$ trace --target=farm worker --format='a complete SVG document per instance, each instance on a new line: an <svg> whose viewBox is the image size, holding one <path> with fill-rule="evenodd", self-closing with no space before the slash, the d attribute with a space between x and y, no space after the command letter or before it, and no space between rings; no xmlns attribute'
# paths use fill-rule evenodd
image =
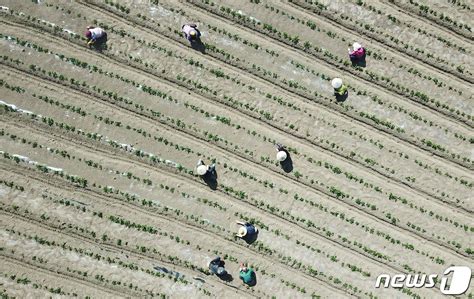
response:
<svg viewBox="0 0 474 299"><path fill-rule="evenodd" d="M245 284L251 284L254 280L254 274L255 276L253 269L249 268L246 263L241 263L239 271L239 276Z"/></svg>
<svg viewBox="0 0 474 299"><path fill-rule="evenodd" d="M279 162L282 162L286 160L288 156L287 152L284 148L283 145L277 143L276 146L276 148L277 152L276 157Z"/></svg>
<svg viewBox="0 0 474 299"><path fill-rule="evenodd" d="M342 96L346 94L347 92L347 86L343 85L342 79L338 78L334 78L331 82L331 84L334 89L334 94L337 96Z"/></svg>
<svg viewBox="0 0 474 299"><path fill-rule="evenodd" d="M365 50L362 46L362 45L356 42L354 42L353 44L353 48L354 49L348 48L349 56L352 62L353 61L357 61L363 59L365 55Z"/></svg>
<svg viewBox="0 0 474 299"><path fill-rule="evenodd" d="M182 31L189 42L193 42L198 40L200 38L201 34L197 28L197 25L195 24L186 24L182 26Z"/></svg>
<svg viewBox="0 0 474 299"><path fill-rule="evenodd" d="M85 35L87 39L87 45L90 47L94 45L99 45L104 44L107 40L107 34L102 28L98 27L88 26Z"/></svg>
<svg viewBox="0 0 474 299"><path fill-rule="evenodd" d="M250 238L254 235L258 233L258 229L253 225L250 223L246 222L236 221L237 224L240 225L239 229L237 233L237 236L241 238Z"/></svg>
<svg viewBox="0 0 474 299"><path fill-rule="evenodd" d="M204 176L208 174L214 174L215 170L215 164L207 165L205 165L203 161L200 159L199 158L196 169L197 174L201 176Z"/></svg>
<svg viewBox="0 0 474 299"><path fill-rule="evenodd" d="M215 257L209 264L209 268L211 273L216 275L219 277L221 277L227 274L227 272L224 267L225 262L219 257Z"/></svg>

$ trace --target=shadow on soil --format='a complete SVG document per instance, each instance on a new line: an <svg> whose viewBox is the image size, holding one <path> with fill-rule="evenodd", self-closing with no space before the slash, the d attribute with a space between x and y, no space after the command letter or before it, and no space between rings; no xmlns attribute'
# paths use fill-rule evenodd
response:
<svg viewBox="0 0 474 299"><path fill-rule="evenodd" d="M191 42L191 47L195 50L200 52L204 54L206 49L205 46L199 38L198 40L197 40L193 42Z"/></svg>
<svg viewBox="0 0 474 299"><path fill-rule="evenodd" d="M217 173L214 169L214 171L210 173L206 173L205 175L201 177L203 181L207 184L210 189L215 190L216 190L218 185L217 180Z"/></svg>
<svg viewBox="0 0 474 299"><path fill-rule="evenodd" d="M244 236L242 239L249 245L256 241L258 237L258 233L260 232L256 232L255 234Z"/></svg>
<svg viewBox="0 0 474 299"><path fill-rule="evenodd" d="M365 54L362 58L358 59L351 59L352 65L353 66L366 67L366 56Z"/></svg>
<svg viewBox="0 0 474 299"><path fill-rule="evenodd" d="M347 92L342 95L336 94L336 98L337 102L343 102L347 100L348 96L348 92Z"/></svg>

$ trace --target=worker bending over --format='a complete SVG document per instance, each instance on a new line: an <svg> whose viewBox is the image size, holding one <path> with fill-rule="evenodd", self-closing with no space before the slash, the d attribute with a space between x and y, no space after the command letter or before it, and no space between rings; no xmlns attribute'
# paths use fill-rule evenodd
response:
<svg viewBox="0 0 474 299"><path fill-rule="evenodd" d="M188 41L192 43L198 41L201 35L200 31L197 29L197 25L195 24L186 24L182 26L182 31L184 34L184 35L188 40Z"/></svg>
<svg viewBox="0 0 474 299"><path fill-rule="evenodd" d="M334 78L331 82L331 84L334 89L334 95L339 96L344 96L348 93L348 89L347 86L344 85L342 79L338 78Z"/></svg>
<svg viewBox="0 0 474 299"><path fill-rule="evenodd" d="M86 31L85 34L87 41L87 45L88 45L90 49L92 46L99 47L105 44L107 40L107 34L102 28L98 27L88 26Z"/></svg>

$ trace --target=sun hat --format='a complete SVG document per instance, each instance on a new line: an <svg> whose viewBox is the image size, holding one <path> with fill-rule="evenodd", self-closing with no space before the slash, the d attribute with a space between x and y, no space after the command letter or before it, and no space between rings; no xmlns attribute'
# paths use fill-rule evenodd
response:
<svg viewBox="0 0 474 299"><path fill-rule="evenodd" d="M334 78L331 82L332 87L336 89L340 88L342 85L342 79L338 78Z"/></svg>
<svg viewBox="0 0 474 299"><path fill-rule="evenodd" d="M285 159L286 161L287 155L288 154L284 151L278 151L276 155L276 157L278 161L283 162Z"/></svg>
<svg viewBox="0 0 474 299"><path fill-rule="evenodd" d="M247 230L245 226L241 226L238 231L237 235L240 237L244 237L247 233Z"/></svg>
<svg viewBox="0 0 474 299"><path fill-rule="evenodd" d="M205 175L208 169L208 166L206 165L199 165L196 170L198 175Z"/></svg>
<svg viewBox="0 0 474 299"><path fill-rule="evenodd" d="M354 41L353 46L354 51L356 51L360 49L361 47L362 49L362 45L358 44L360 43L355 42Z"/></svg>

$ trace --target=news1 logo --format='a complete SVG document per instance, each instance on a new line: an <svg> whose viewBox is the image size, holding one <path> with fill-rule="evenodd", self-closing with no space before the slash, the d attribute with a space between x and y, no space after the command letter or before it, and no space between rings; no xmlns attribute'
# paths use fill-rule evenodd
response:
<svg viewBox="0 0 474 299"><path fill-rule="evenodd" d="M432 274L428 275L424 274L414 274L416 275L408 274L399 274L392 276L388 274L382 274L377 277L375 285L376 289L381 287L387 288L390 286L394 288L401 288L405 287L410 288L431 288L435 286L435 282L438 276L437 274ZM448 295L460 295L466 292L470 284L472 272L470 268L465 266L451 266L445 270L441 278L440 289L441 293ZM451 283L448 286L448 279L452 272Z"/></svg>

